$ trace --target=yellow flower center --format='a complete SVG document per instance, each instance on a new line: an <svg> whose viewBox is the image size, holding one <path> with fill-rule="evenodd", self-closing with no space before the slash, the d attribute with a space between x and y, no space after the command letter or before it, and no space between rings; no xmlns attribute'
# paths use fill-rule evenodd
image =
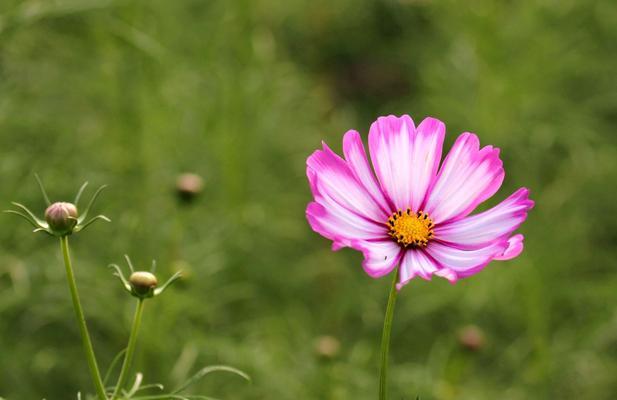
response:
<svg viewBox="0 0 617 400"><path fill-rule="evenodd" d="M433 229L434 225L427 213L420 211L414 213L409 208L405 211L397 210L388 220L387 224L389 229L389 235L398 243L404 247L412 246L415 247L425 247L430 239L433 237Z"/></svg>

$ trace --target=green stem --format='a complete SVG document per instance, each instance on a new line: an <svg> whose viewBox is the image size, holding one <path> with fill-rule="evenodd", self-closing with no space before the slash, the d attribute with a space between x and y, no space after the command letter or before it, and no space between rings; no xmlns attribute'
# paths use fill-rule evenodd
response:
<svg viewBox="0 0 617 400"><path fill-rule="evenodd" d="M379 400L387 400L387 379L388 361L392 324L395 305L398 291L397 291L396 286L398 275L398 267L394 272L394 276L389 295L382 333L381 354L380 380L379 385Z"/></svg>
<svg viewBox="0 0 617 400"><path fill-rule="evenodd" d="M127 379L134 352L143 311L144 299L138 299L138 303L136 309L130 334L125 356L119 377L113 394L111 400L116 399Z"/></svg>
<svg viewBox="0 0 617 400"><path fill-rule="evenodd" d="M71 295L76 318L79 325L84 352L86 353L88 364L92 379L96 390L97 396L99 400L107 400L104 387L97 364L95 355L83 311L80 301L72 266L70 257L68 240L68 236L62 236L60 240L66 271L67 279Z"/></svg>

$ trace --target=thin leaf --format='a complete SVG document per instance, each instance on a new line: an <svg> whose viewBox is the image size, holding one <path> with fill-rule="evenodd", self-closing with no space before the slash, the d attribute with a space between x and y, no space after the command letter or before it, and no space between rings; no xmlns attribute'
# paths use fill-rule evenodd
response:
<svg viewBox="0 0 617 400"><path fill-rule="evenodd" d="M164 390L164 385L157 383L153 384L149 384L143 385L137 390L140 391L141 391L155 388L161 390L161 391Z"/></svg>
<svg viewBox="0 0 617 400"><path fill-rule="evenodd" d="M114 269L113 275L119 278L121 281L126 290L130 292L131 290L131 286L127 279L124 276L119 266L115 264L111 264L107 267Z"/></svg>
<svg viewBox="0 0 617 400"><path fill-rule="evenodd" d="M29 215L39 226L46 227L47 223L44 221L40 219L33 213L24 205L20 203L15 202L11 202L12 204L21 209Z"/></svg>
<svg viewBox="0 0 617 400"><path fill-rule="evenodd" d="M17 215L25 219L26 220L36 228L40 228L36 223L35 221L34 221L28 216L18 211L14 210L4 210L3 212ZM1 397L0 400L3 400Z"/></svg>
<svg viewBox="0 0 617 400"><path fill-rule="evenodd" d="M127 394L127 397L130 398L138 391L140 387L143 380L143 374L141 373L137 373L136 376L135 381L132 388L131 388Z"/></svg>
<svg viewBox="0 0 617 400"><path fill-rule="evenodd" d="M77 208L80 199L84 191L88 184L88 181L86 181L80 188L78 191L74 201L74 204Z"/></svg>
<svg viewBox="0 0 617 400"><path fill-rule="evenodd" d="M45 228L37 228L32 231L33 233L44 232L50 235L50 236L54 236L52 232Z"/></svg>
<svg viewBox="0 0 617 400"><path fill-rule="evenodd" d="M185 390L192 385L207 375L213 372L229 372L237 375L241 377L250 382L251 378L247 374L240 370L235 368L223 365L217 365L205 367L200 370L190 378L186 381L178 388L171 393L176 394L181 392Z"/></svg>
<svg viewBox="0 0 617 400"><path fill-rule="evenodd" d="M134 272L134 268L131 261L129 256L126 253L124 256L127 263L132 274Z"/></svg>
<svg viewBox="0 0 617 400"><path fill-rule="evenodd" d="M111 220L107 217L103 215L97 215L84 224L77 227L77 229L75 229L75 232L78 232L83 230L93 223L98 220L102 220L106 222L111 222Z"/></svg>
<svg viewBox="0 0 617 400"><path fill-rule="evenodd" d="M160 287L156 289L155 288L154 295L156 296L160 294L164 291L166 290L166 288L177 280L181 278L181 271L178 271L164 284Z"/></svg>
<svg viewBox="0 0 617 400"><path fill-rule="evenodd" d="M111 374L116 366L122 358L122 357L126 352L126 348L117 353L117 354L112 361L109 367L108 368L103 380L103 384L106 385L111 375Z"/></svg>
<svg viewBox="0 0 617 400"><path fill-rule="evenodd" d="M93 195L91 199L83 213L79 218L79 223L83 222L86 218L90 210L90 209L97 198L102 191L104 189L108 186L106 185L102 185Z"/></svg>
<svg viewBox="0 0 617 400"><path fill-rule="evenodd" d="M46 203L49 206L51 203L43 185L43 184L39 176L35 173L34 175L36 179L43 196Z"/></svg>

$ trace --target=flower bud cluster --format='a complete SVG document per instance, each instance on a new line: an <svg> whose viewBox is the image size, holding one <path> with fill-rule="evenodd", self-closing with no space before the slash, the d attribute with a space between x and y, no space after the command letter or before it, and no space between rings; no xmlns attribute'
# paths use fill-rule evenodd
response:
<svg viewBox="0 0 617 400"><path fill-rule="evenodd" d="M84 211L80 215L77 205L84 190L88 183L84 183L79 190L73 202L50 202L47 194L39 177L35 175L43 196L48 206L44 214L44 219L40 219L25 206L19 203L13 202L17 210L5 210L5 212L17 215L25 219L35 228L33 232L44 232L62 238L82 230L97 220L111 221L105 215L98 215L86 221L90 209L96 199L105 186L100 187L94 194ZM131 272L128 281L124 276L118 265L111 265L115 270L114 275L119 277L126 291L135 297L142 299L154 297L162 293L167 287L180 278L180 272L176 273L159 288L158 281L153 272L155 268L154 261L151 271L135 271L128 256L125 256ZM185 174L178 180L178 190L186 196L195 196L201 191L202 181L199 176L192 174Z"/></svg>

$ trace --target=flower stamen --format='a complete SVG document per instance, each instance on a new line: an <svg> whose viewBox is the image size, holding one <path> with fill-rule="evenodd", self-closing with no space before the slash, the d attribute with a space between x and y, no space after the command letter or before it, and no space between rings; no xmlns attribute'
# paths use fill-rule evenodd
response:
<svg viewBox="0 0 617 400"><path fill-rule="evenodd" d="M425 247L433 236L433 229L434 225L428 214L422 211L413 212L408 207L405 211L399 210L391 215L387 223L389 231L389 235L398 243L405 248L409 246L416 247Z"/></svg>

